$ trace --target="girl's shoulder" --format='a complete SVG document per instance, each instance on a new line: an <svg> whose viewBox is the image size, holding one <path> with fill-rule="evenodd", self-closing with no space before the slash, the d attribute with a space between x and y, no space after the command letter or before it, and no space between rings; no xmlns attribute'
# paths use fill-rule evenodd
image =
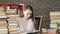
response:
<svg viewBox="0 0 60 34"><path fill-rule="evenodd" d="M22 21L24 19L22 18L18 18L18 21Z"/></svg>

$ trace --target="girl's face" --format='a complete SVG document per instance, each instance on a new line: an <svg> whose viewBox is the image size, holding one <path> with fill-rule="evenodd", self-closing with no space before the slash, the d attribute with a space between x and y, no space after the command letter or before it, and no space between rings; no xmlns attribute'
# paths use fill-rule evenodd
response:
<svg viewBox="0 0 60 34"><path fill-rule="evenodd" d="M32 16L32 11L30 9L26 9L26 11L24 11L24 17L29 18Z"/></svg>

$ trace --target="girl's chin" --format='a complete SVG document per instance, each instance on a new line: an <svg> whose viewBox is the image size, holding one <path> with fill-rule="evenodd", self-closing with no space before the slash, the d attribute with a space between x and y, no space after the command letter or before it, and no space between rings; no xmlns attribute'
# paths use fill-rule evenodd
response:
<svg viewBox="0 0 60 34"><path fill-rule="evenodd" d="M29 19L31 17L26 17L24 18Z"/></svg>

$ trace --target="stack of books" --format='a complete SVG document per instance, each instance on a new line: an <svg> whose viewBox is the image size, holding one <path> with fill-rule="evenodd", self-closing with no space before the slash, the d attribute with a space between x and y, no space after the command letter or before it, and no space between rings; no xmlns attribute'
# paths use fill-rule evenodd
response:
<svg viewBox="0 0 60 34"><path fill-rule="evenodd" d="M0 34L8 34L8 29L6 28L0 28Z"/></svg>
<svg viewBox="0 0 60 34"><path fill-rule="evenodd" d="M0 34L8 34L8 26L6 14L4 11L5 10L0 10Z"/></svg>
<svg viewBox="0 0 60 34"><path fill-rule="evenodd" d="M0 18L0 28L6 28L7 26L7 22L5 18Z"/></svg>
<svg viewBox="0 0 60 34"><path fill-rule="evenodd" d="M6 15L8 18L14 20L14 19L18 19L19 17L19 15Z"/></svg>
<svg viewBox="0 0 60 34"><path fill-rule="evenodd" d="M4 10L0 10L0 18L6 18L6 12L5 14Z"/></svg>
<svg viewBox="0 0 60 34"><path fill-rule="evenodd" d="M60 12L58 11L54 12L50 12L50 18L51 22L50 27L53 28L58 28L59 26L59 24L58 24L60 21Z"/></svg>
<svg viewBox="0 0 60 34"><path fill-rule="evenodd" d="M17 14L17 10L15 9L8 9L10 10L6 10L6 14L9 15L16 15Z"/></svg>
<svg viewBox="0 0 60 34"><path fill-rule="evenodd" d="M9 31L10 34L19 34L19 28L10 28Z"/></svg>
<svg viewBox="0 0 60 34"><path fill-rule="evenodd" d="M56 12L58 11L54 12L50 12L50 18L51 22L60 22L60 12Z"/></svg>
<svg viewBox="0 0 60 34"><path fill-rule="evenodd" d="M16 9L7 9L5 12L3 6L0 6L0 34L19 34L19 28L17 23L19 18L19 17L18 13Z"/></svg>
<svg viewBox="0 0 60 34"><path fill-rule="evenodd" d="M8 19L7 18L8 22L9 26L8 25L9 31L9 33L12 34L18 34L19 32L18 24L16 23L19 21L17 21L19 17L19 15L7 15Z"/></svg>

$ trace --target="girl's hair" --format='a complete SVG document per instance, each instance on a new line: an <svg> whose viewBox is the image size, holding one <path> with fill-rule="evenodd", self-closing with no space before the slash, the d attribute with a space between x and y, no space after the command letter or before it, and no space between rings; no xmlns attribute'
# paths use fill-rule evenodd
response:
<svg viewBox="0 0 60 34"><path fill-rule="evenodd" d="M33 23L34 21L34 26L36 24L34 18L33 13L33 9L31 5L27 5L26 8L26 9L30 9L32 12L32 14L30 18L32 18ZM36 29L36 26L35 27Z"/></svg>
<svg viewBox="0 0 60 34"><path fill-rule="evenodd" d="M32 12L32 14L30 18L33 18L33 9L31 5L27 5L26 8L26 9L30 9Z"/></svg>

